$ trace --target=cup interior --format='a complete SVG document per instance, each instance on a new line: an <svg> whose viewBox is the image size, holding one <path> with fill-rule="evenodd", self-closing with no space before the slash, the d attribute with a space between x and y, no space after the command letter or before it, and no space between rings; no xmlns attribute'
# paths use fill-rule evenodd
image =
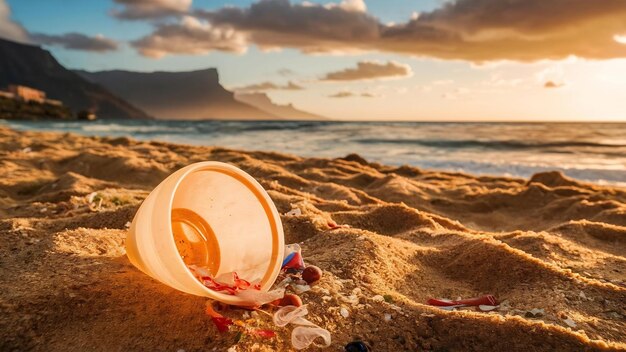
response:
<svg viewBox="0 0 626 352"><path fill-rule="evenodd" d="M232 171L207 168L191 171L181 180L175 192L172 202L172 232L178 251L185 264L201 266L208 269L214 277L227 273L235 272L242 278L252 282L264 281L270 277L277 259L277 239L273 213L268 201L248 179Z"/></svg>

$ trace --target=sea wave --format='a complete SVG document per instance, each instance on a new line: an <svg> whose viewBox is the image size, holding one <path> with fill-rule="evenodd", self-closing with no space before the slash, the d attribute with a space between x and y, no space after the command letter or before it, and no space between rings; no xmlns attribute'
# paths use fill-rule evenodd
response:
<svg viewBox="0 0 626 352"><path fill-rule="evenodd" d="M366 144L380 144L419 145L428 147L443 148L479 148L502 149L529 149L560 148L579 147L602 148L607 148L626 147L626 144L606 143L579 141L562 141L550 142L507 140L431 140L419 139L398 139L364 138L355 140L356 142Z"/></svg>

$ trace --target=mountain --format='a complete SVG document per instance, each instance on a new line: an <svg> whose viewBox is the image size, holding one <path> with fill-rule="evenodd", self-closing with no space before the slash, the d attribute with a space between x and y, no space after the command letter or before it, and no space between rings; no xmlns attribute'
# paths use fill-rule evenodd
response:
<svg viewBox="0 0 626 352"><path fill-rule="evenodd" d="M103 86L158 118L179 119L213 119L270 120L278 117L236 100L233 93L225 89L219 82L217 69L211 68L202 70L182 72L133 72L120 70L95 72L75 71L83 77Z"/></svg>
<svg viewBox="0 0 626 352"><path fill-rule="evenodd" d="M292 104L284 105L280 105L273 103L266 93L235 93L235 99L241 102L248 104L282 119L295 120L323 120L328 118L317 115L296 109Z"/></svg>
<svg viewBox="0 0 626 352"><path fill-rule="evenodd" d="M114 95L104 88L86 80L77 74L65 68L47 51L37 46L22 44L0 39L0 89L10 84L24 85L44 91L49 98L61 101L75 112L82 110L93 110L99 118L112 118L129 119L150 118L147 114Z"/></svg>

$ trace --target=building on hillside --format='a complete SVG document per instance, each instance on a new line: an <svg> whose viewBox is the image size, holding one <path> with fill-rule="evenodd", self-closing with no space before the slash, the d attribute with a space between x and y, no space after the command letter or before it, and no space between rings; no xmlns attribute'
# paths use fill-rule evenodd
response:
<svg viewBox="0 0 626 352"><path fill-rule="evenodd" d="M16 98L20 99L24 101L33 101L41 103L44 103L46 99L46 93L42 91L32 88L24 86L18 85L8 85L8 91L14 94Z"/></svg>
<svg viewBox="0 0 626 352"><path fill-rule="evenodd" d="M0 90L0 97L11 99L15 99L15 94L12 93L7 91Z"/></svg>
<svg viewBox="0 0 626 352"><path fill-rule="evenodd" d="M46 93L42 91L32 88L26 86L16 85L8 85L8 91L0 90L0 97L19 100L27 102L31 102L32 101L43 104L48 104L56 106L63 106L62 102L58 100L50 99L46 98Z"/></svg>

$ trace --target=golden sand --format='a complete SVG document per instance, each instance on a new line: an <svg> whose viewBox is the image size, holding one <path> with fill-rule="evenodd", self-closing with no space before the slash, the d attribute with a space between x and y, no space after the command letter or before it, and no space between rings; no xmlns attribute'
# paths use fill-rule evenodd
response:
<svg viewBox="0 0 626 352"><path fill-rule="evenodd" d="M236 343L234 334L219 334L203 311L206 300L170 289L136 270L126 259L123 243L128 223L149 191L174 170L197 161L214 160L231 163L251 174L266 188L282 214L299 207L301 215L282 217L287 243L300 242L306 262L325 270L321 282L301 297L309 306L309 320L331 332L334 344L327 350L338 351L355 337L368 342L375 351L551 351L626 350L626 190L573 181L558 173L539 173L529 180L500 177L483 177L369 163L354 154L342 159L301 158L292 155L137 141L126 138L89 138L68 134L17 132L0 127L0 286L0 350L79 351L163 350L222 351L236 344L236 350L290 350L290 328L278 328L275 340L247 337ZM471 308L450 312L426 305L427 298L466 298L491 293L504 302L498 311L483 313ZM260 328L272 328L271 317L259 313L254 320ZM533 318L526 312L536 308L544 311ZM351 227L331 229L330 222ZM229 314L241 317L241 310Z"/></svg>

